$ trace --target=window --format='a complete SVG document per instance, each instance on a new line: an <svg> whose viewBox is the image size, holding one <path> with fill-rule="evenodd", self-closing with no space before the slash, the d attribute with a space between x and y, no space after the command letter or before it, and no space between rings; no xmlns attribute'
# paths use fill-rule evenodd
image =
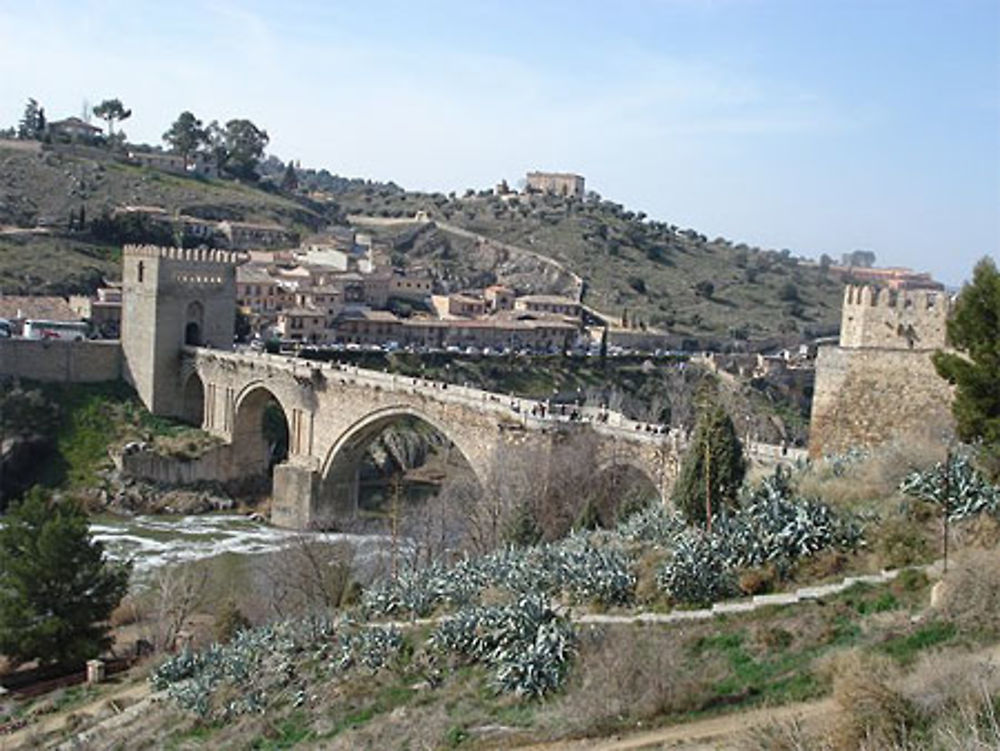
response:
<svg viewBox="0 0 1000 751"><path fill-rule="evenodd" d="M144 273L144 262L139 260L137 267L137 280L139 283L143 283Z"/></svg>

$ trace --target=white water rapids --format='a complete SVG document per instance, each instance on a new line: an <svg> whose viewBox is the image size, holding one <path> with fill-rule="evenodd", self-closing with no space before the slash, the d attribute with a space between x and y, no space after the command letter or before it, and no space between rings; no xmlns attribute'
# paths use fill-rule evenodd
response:
<svg viewBox="0 0 1000 751"><path fill-rule="evenodd" d="M111 560L133 560L134 577L142 579L155 569L164 565L208 559L228 554L251 556L279 551L296 543L305 534L310 541L347 544L354 548L354 560L363 569L369 569L390 554L391 539L380 535L357 535L338 533L306 533L277 528L234 514L174 516L97 517L92 522L90 528L93 538L102 542Z"/></svg>

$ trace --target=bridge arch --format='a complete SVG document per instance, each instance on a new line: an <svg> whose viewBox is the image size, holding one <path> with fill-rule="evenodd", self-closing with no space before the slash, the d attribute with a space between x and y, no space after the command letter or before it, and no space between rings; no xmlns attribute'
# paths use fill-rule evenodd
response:
<svg viewBox="0 0 1000 751"><path fill-rule="evenodd" d="M667 502L663 496L659 479L641 462L628 457L622 457L615 459L606 459L597 463L593 475L594 480L591 490L592 496L597 506L597 512L603 525L610 526L615 522L622 510L652 501Z"/></svg>
<svg viewBox="0 0 1000 751"><path fill-rule="evenodd" d="M261 380L254 380L244 386L234 399L232 433L233 458L236 467L244 477L266 473L273 464L286 458L289 448L288 441L291 410L280 395L280 389L275 389Z"/></svg>
<svg viewBox="0 0 1000 751"><path fill-rule="evenodd" d="M201 376L196 369L192 368L187 372L182 384L182 406L181 419L190 424L201 427L204 423L205 397L204 383Z"/></svg>
<svg viewBox="0 0 1000 751"><path fill-rule="evenodd" d="M468 445L457 432L423 411L408 404L397 404L372 411L346 428L337 438L325 454L320 470L320 502L326 512L320 511L321 516L349 516L356 512L358 504L359 474L364 453L373 440L392 424L406 417L415 419L429 426L454 446L474 475L480 488L484 488L487 470L474 447Z"/></svg>

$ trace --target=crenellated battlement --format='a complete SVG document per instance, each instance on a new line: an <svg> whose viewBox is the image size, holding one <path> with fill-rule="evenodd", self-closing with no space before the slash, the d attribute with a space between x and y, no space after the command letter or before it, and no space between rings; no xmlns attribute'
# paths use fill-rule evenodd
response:
<svg viewBox="0 0 1000 751"><path fill-rule="evenodd" d="M207 263L237 264L244 260L244 254L233 251L205 248L188 248L168 247L149 245L125 245L122 254L127 258L160 259L173 260L186 262Z"/></svg>
<svg viewBox="0 0 1000 751"><path fill-rule="evenodd" d="M868 285L847 285L844 292L840 341L841 347L862 348L916 349L936 349L946 346L946 323L952 308L952 299L947 293L931 290L896 290Z"/></svg>

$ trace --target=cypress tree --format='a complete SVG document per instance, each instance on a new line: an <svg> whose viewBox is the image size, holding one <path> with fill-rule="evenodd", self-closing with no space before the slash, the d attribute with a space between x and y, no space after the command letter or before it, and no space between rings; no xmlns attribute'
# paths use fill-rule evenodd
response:
<svg viewBox="0 0 1000 751"><path fill-rule="evenodd" d="M725 507L735 506L738 492L746 472L746 461L743 455L743 448L731 419L721 406L710 406L701 414L691 444L683 461L673 495L674 502L690 524L706 526L708 521L707 511L710 505L713 518Z"/></svg>

